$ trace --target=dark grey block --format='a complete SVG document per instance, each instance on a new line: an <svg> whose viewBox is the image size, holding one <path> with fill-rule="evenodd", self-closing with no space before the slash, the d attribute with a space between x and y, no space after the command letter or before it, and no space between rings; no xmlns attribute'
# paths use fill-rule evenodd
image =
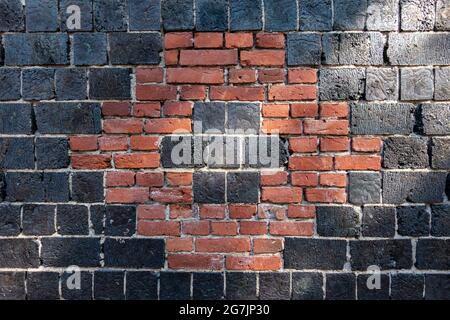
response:
<svg viewBox="0 0 450 320"><path fill-rule="evenodd" d="M158 295L158 278L157 273L144 271L126 271L126 300L156 300Z"/></svg>
<svg viewBox="0 0 450 320"><path fill-rule="evenodd" d="M358 300L389 300L390 280L389 275L383 274L359 274L357 277L357 295ZM379 277L379 282L375 280L374 277ZM378 283L380 287L377 287Z"/></svg>
<svg viewBox="0 0 450 320"><path fill-rule="evenodd" d="M124 300L125 298L124 282L125 272L121 271L98 270L94 272L94 300Z"/></svg>
<svg viewBox="0 0 450 320"><path fill-rule="evenodd" d="M87 78L86 69L80 68L72 68L68 69L57 69L55 72L55 82L56 100L82 100L86 99L87 95Z"/></svg>
<svg viewBox="0 0 450 320"><path fill-rule="evenodd" d="M24 13L23 6L21 0L4 0L0 2L0 32L17 31L24 31Z"/></svg>
<svg viewBox="0 0 450 320"><path fill-rule="evenodd" d="M228 29L228 0L196 0L196 25L195 29L198 31L224 31Z"/></svg>
<svg viewBox="0 0 450 320"><path fill-rule="evenodd" d="M196 172L193 177L193 188L194 202L203 203L225 203L225 173L218 173Z"/></svg>
<svg viewBox="0 0 450 320"><path fill-rule="evenodd" d="M365 237L394 237L395 233L395 229L396 213L395 208L391 207L375 206L363 206L362 227L362 235Z"/></svg>
<svg viewBox="0 0 450 320"><path fill-rule="evenodd" d="M32 111L31 104L19 103L12 104L0 104L0 133L5 134L31 134L33 130L32 125Z"/></svg>
<svg viewBox="0 0 450 320"><path fill-rule="evenodd" d="M55 213L56 207L53 205L36 205L28 204L23 206L22 221L22 233L26 235L51 235L55 233Z"/></svg>
<svg viewBox="0 0 450 320"><path fill-rule="evenodd" d="M124 68L107 68L103 69L90 69L89 76L89 96L91 99L104 100L127 100L131 98L131 75L130 77L131 70Z"/></svg>
<svg viewBox="0 0 450 320"><path fill-rule="evenodd" d="M258 134L260 127L260 105L252 103L227 103L227 133L240 133L242 132L246 134Z"/></svg>
<svg viewBox="0 0 450 320"><path fill-rule="evenodd" d="M224 277L223 273L214 272L204 272L200 273L193 273L193 300L222 300L224 297Z"/></svg>
<svg viewBox="0 0 450 320"><path fill-rule="evenodd" d="M398 234L402 236L418 237L423 236L428 236L430 233L430 214L427 210L425 206L401 206L397 208L397 214Z"/></svg>
<svg viewBox="0 0 450 320"><path fill-rule="evenodd" d="M60 297L59 292L59 278L60 276L58 272L28 272L26 284L27 288L27 298L30 300L59 300Z"/></svg>
<svg viewBox="0 0 450 320"><path fill-rule="evenodd" d="M30 0L26 2L25 11L26 9L26 26L27 32L52 31L57 31L59 25L58 22L58 0Z"/></svg>
<svg viewBox="0 0 450 320"><path fill-rule="evenodd" d="M41 240L42 245L41 252L42 265L46 267L68 267L74 265L81 267L100 267L100 238L74 237L46 237Z"/></svg>
<svg viewBox="0 0 450 320"><path fill-rule="evenodd" d="M304 0L299 3L299 9L300 31L328 31L332 29L332 0L315 1L317 0Z"/></svg>
<svg viewBox="0 0 450 320"><path fill-rule="evenodd" d="M194 104L193 116L194 124L194 132L197 133L205 132L210 134L219 133L225 133L225 111L226 113L225 103L219 102L198 102Z"/></svg>
<svg viewBox="0 0 450 320"><path fill-rule="evenodd" d="M233 203L257 203L259 199L260 179L260 174L256 172L229 172L227 175L227 201Z"/></svg>
<svg viewBox="0 0 450 320"><path fill-rule="evenodd" d="M321 206L316 208L317 232L320 236L331 237L355 237L359 235L360 231L360 226L359 215L353 207L347 206Z"/></svg>
<svg viewBox="0 0 450 320"><path fill-rule="evenodd" d="M0 300L25 300L26 294L25 282L26 272L0 272Z"/></svg>
<svg viewBox="0 0 450 320"><path fill-rule="evenodd" d="M391 275L391 299L396 300L422 300L424 293L424 275L420 274L396 273Z"/></svg>
<svg viewBox="0 0 450 320"><path fill-rule="evenodd" d="M58 233L62 235L89 235L89 215L87 206L77 205L57 205L57 213L56 217Z"/></svg>
<svg viewBox="0 0 450 320"><path fill-rule="evenodd" d="M34 143L33 138L14 138L0 138L0 168L5 169L34 169Z"/></svg>
<svg viewBox="0 0 450 320"><path fill-rule="evenodd" d="M364 96L365 86L365 70L361 68L322 68L320 71L320 100L359 100Z"/></svg>
<svg viewBox="0 0 450 320"><path fill-rule="evenodd" d="M107 64L107 38L105 33L77 33L73 35L73 60L75 65L103 65Z"/></svg>
<svg viewBox="0 0 450 320"><path fill-rule="evenodd" d="M164 29L168 31L183 30L192 30L194 27L194 17L193 0L164 0L161 4L161 13L163 25Z"/></svg>
<svg viewBox="0 0 450 320"><path fill-rule="evenodd" d="M160 53L162 50L161 38L159 34L151 33L123 33L112 33L109 37L111 63L121 65L130 65L159 64L160 60Z"/></svg>
<svg viewBox="0 0 450 320"><path fill-rule="evenodd" d="M40 265L39 256L39 244L31 238L12 238L8 239L0 239L0 268L36 268Z"/></svg>
<svg viewBox="0 0 450 320"><path fill-rule="evenodd" d="M248 0L230 0L230 28L232 31L257 30L261 30L263 25L262 22L262 4L260 1Z"/></svg>
<svg viewBox="0 0 450 320"><path fill-rule="evenodd" d="M440 205L431 205L431 236L450 236L450 205L444 204Z"/></svg>
<svg viewBox="0 0 450 320"><path fill-rule="evenodd" d="M73 201L80 202L88 203L97 202L102 202L104 198L103 181L103 172L73 172L72 175L72 180L71 197Z"/></svg>
<svg viewBox="0 0 450 320"><path fill-rule="evenodd" d="M55 69L32 68L34 69L24 69L22 73L22 86L23 98L26 100L49 100L55 97L54 78Z"/></svg>
<svg viewBox="0 0 450 320"><path fill-rule="evenodd" d="M297 29L297 0L264 0L265 24L265 30L273 32L274 31L289 31Z"/></svg>
<svg viewBox="0 0 450 320"><path fill-rule="evenodd" d="M365 172L349 172L349 202L356 204L367 204L380 203L381 199L381 176L379 173Z"/></svg>
<svg viewBox="0 0 450 320"><path fill-rule="evenodd" d="M367 0L336 0L333 2L334 6L334 30L363 30L365 26L367 6Z"/></svg>
<svg viewBox="0 0 450 320"><path fill-rule="evenodd" d="M164 245L164 240L160 239L120 239L106 238L104 245L104 261L106 267L119 268L130 268L141 269L139 268L155 269L162 268L164 265L165 256Z"/></svg>
<svg viewBox="0 0 450 320"><path fill-rule="evenodd" d="M37 169L51 169L68 168L70 161L68 153L69 146L67 138L36 138L36 153Z"/></svg>
<svg viewBox="0 0 450 320"><path fill-rule="evenodd" d="M20 205L6 204L0 204L0 236L16 236L20 234L21 230L21 209ZM1 292L0 295L1 298Z"/></svg>
<svg viewBox="0 0 450 320"><path fill-rule="evenodd" d="M130 30L137 31L160 30L161 10L161 0L128 0L129 16L129 26Z"/></svg>
<svg viewBox="0 0 450 320"><path fill-rule="evenodd" d="M21 73L20 69L14 68L0 68L0 100L3 101L12 100L16 100L20 99L21 95Z"/></svg>
<svg viewBox="0 0 450 320"><path fill-rule="evenodd" d="M161 300L189 300L191 297L191 274L186 272L161 272L160 275L160 296L159 296Z"/></svg>
<svg viewBox="0 0 450 320"><path fill-rule="evenodd" d="M321 273L303 272L292 272L292 300L321 300L324 298L323 281L323 276Z"/></svg>
<svg viewBox="0 0 450 320"><path fill-rule="evenodd" d="M352 273L337 273L335 274L326 274L326 300L356 300L356 276Z"/></svg>
<svg viewBox="0 0 450 320"><path fill-rule="evenodd" d="M422 120L424 134L429 135L446 135L450 134L450 104L421 104L421 122Z"/></svg>
<svg viewBox="0 0 450 320"><path fill-rule="evenodd" d="M290 300L290 274L286 272L278 273L272 273L261 273L259 276L259 296L261 300Z"/></svg>
<svg viewBox="0 0 450 320"><path fill-rule="evenodd" d="M127 22L127 0L93 0L94 14L94 20L95 30L100 32L107 31L126 31L128 23Z"/></svg>
<svg viewBox="0 0 450 320"><path fill-rule="evenodd" d="M287 62L289 66L302 65L316 65L320 64L321 58L321 39L320 35L316 34L289 33L287 37Z"/></svg>
<svg viewBox="0 0 450 320"><path fill-rule="evenodd" d="M418 269L425 270L429 269L436 270L448 270L450 266L450 240L446 239L440 240L442 239L433 238L435 239L419 239L417 243L416 252L416 262L415 264Z"/></svg>

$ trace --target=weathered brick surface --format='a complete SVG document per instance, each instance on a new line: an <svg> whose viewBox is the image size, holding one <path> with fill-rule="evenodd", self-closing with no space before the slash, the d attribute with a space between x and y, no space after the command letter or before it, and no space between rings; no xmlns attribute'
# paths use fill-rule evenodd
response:
<svg viewBox="0 0 450 320"><path fill-rule="evenodd" d="M52 0L38 1L0 0L0 299L415 299L449 299L450 164L449 1L401 0L229 0ZM65 268L75 265L81 268L81 290L72 290L65 284L73 272ZM379 291L366 287L373 265L381 268ZM80 27L74 29L71 4L81 8ZM276 148L255 159L269 144ZM176 162L172 152L178 152L186 162ZM177 143L185 137L184 149Z"/></svg>

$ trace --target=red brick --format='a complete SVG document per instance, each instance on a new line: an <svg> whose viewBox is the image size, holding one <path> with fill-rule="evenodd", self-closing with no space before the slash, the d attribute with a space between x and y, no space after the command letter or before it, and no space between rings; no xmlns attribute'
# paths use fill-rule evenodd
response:
<svg viewBox="0 0 450 320"><path fill-rule="evenodd" d="M349 138L345 137L326 137L320 139L320 150L326 152L331 152L348 151L349 149Z"/></svg>
<svg viewBox="0 0 450 320"><path fill-rule="evenodd" d="M169 83L190 84L188 83L197 84L224 84L224 73L223 69L215 68L168 68L166 71L167 82Z"/></svg>
<svg viewBox="0 0 450 320"><path fill-rule="evenodd" d="M278 236L312 236L314 232L314 224L310 222L301 222L291 221L287 222L277 221L270 221L270 234Z"/></svg>
<svg viewBox="0 0 450 320"><path fill-rule="evenodd" d="M148 236L180 236L180 222L174 221L152 221L140 220L138 222L138 226L137 230L139 235Z"/></svg>
<svg viewBox="0 0 450 320"><path fill-rule="evenodd" d="M318 141L317 137L293 137L289 139L289 147L292 152L309 153L315 152L317 151Z"/></svg>
<svg viewBox="0 0 450 320"><path fill-rule="evenodd" d="M154 204L150 205L140 205L137 207L137 211L138 219L141 220L164 220L166 215L165 213L166 207L163 205L157 204Z"/></svg>
<svg viewBox="0 0 450 320"><path fill-rule="evenodd" d="M345 189L321 189L317 188L315 189L306 189L305 196L306 194L306 200L310 202L325 203L345 203L347 197Z"/></svg>
<svg viewBox="0 0 450 320"><path fill-rule="evenodd" d="M297 186L304 186L302 187L309 186L316 186L318 183L319 178L317 173L310 173L296 172L292 172L291 176L292 184L292 185Z"/></svg>
<svg viewBox="0 0 450 320"><path fill-rule="evenodd" d="M276 253L282 251L283 247L283 241L280 239L254 239L253 244L253 250L255 254L274 253Z"/></svg>
<svg viewBox="0 0 450 320"><path fill-rule="evenodd" d="M157 118L161 116L161 106L159 102L155 103L136 103L134 106L133 111L133 115L137 117L155 117Z"/></svg>
<svg viewBox="0 0 450 320"><path fill-rule="evenodd" d="M130 108L131 104L127 102L104 102L102 105L102 114L105 116L128 116L130 113Z"/></svg>
<svg viewBox="0 0 450 320"><path fill-rule="evenodd" d="M249 101L259 101L264 100L264 87L249 87L239 86L235 87L219 86L215 86L210 88L210 98L213 100L219 100L228 101L232 100Z"/></svg>
<svg viewBox="0 0 450 320"><path fill-rule="evenodd" d="M164 104L164 115L167 116L191 116L192 114L193 104L192 102L184 101L169 101Z"/></svg>
<svg viewBox="0 0 450 320"><path fill-rule="evenodd" d="M285 50L252 50L250 51L241 51L240 55L241 65L244 66L267 66L265 67L274 66L283 66L285 61Z"/></svg>
<svg viewBox="0 0 450 320"><path fill-rule="evenodd" d="M169 118L162 118L160 119L148 119L145 124L144 128L145 132L150 133L162 133L167 134L192 132L191 123L191 119Z"/></svg>
<svg viewBox="0 0 450 320"><path fill-rule="evenodd" d="M159 168L160 156L158 153L137 153L135 154L115 154L114 159L115 167L125 169L134 169L155 168Z"/></svg>
<svg viewBox="0 0 450 320"><path fill-rule="evenodd" d="M168 172L167 174L166 172L166 177L168 185L173 186L188 186L192 185L193 174L190 172Z"/></svg>
<svg viewBox="0 0 450 320"><path fill-rule="evenodd" d="M165 203L192 203L192 188L155 188L150 191L150 198L154 201Z"/></svg>
<svg viewBox="0 0 450 320"><path fill-rule="evenodd" d="M158 150L158 146L159 138L156 136L131 136L130 139L130 146L132 150L145 151L151 151Z"/></svg>
<svg viewBox="0 0 450 320"><path fill-rule="evenodd" d="M206 97L206 88L205 86L197 85L189 85L185 86L181 86L180 89L180 99L185 100L204 100Z"/></svg>
<svg viewBox="0 0 450 320"><path fill-rule="evenodd" d="M149 84L144 85L136 85L136 98L139 100L162 101L167 100L173 100L177 98L177 88L174 86L167 85Z"/></svg>
<svg viewBox="0 0 450 320"><path fill-rule="evenodd" d="M170 205L169 208L169 215L170 219L178 219L178 218L182 219L191 218L193 215L192 207L189 205Z"/></svg>
<svg viewBox="0 0 450 320"><path fill-rule="evenodd" d="M225 44L227 48L249 48L253 47L253 34L249 32L240 32L236 33L225 33Z"/></svg>
<svg viewBox="0 0 450 320"><path fill-rule="evenodd" d="M193 46L193 34L190 32L169 32L171 33L166 33L164 37L164 43L165 49L184 48L189 48Z"/></svg>
<svg viewBox="0 0 450 320"><path fill-rule="evenodd" d="M252 83L256 82L256 70L250 69L230 69L229 72L229 82L233 84L237 84Z"/></svg>
<svg viewBox="0 0 450 320"><path fill-rule="evenodd" d="M93 151L97 150L98 147L97 142L97 137L95 136L71 136L69 142L71 151Z"/></svg>
<svg viewBox="0 0 450 320"><path fill-rule="evenodd" d="M262 172L261 177L261 185L266 186L274 186L287 184L288 177L288 173L286 171L283 171L279 172L265 172L267 173Z"/></svg>
<svg viewBox="0 0 450 320"><path fill-rule="evenodd" d="M136 177L136 183L138 186L151 187L160 187L164 185L164 174L161 172L137 172Z"/></svg>
<svg viewBox="0 0 450 320"><path fill-rule="evenodd" d="M106 203L143 203L148 200L149 192L148 188L115 188L106 190Z"/></svg>
<svg viewBox="0 0 450 320"><path fill-rule="evenodd" d="M237 235L237 226L238 228L237 222L225 221L212 221L211 224L211 234L213 235L228 236L232 236Z"/></svg>
<svg viewBox="0 0 450 320"><path fill-rule="evenodd" d="M193 250L193 239L190 237L186 238L168 238L166 241L166 250L170 252L188 252Z"/></svg>
<svg viewBox="0 0 450 320"><path fill-rule="evenodd" d="M257 206L251 204L247 205L243 204L230 204L229 207L229 215L231 219L250 219L254 216L255 216L257 210Z"/></svg>
<svg viewBox="0 0 450 320"><path fill-rule="evenodd" d="M167 66L177 65L178 63L178 59L179 51L177 50L167 50L164 53L164 57L166 67Z"/></svg>
<svg viewBox="0 0 450 320"><path fill-rule="evenodd" d="M262 187L262 201L265 201L275 203L283 203L302 202L302 189L294 187Z"/></svg>
<svg viewBox="0 0 450 320"><path fill-rule="evenodd" d="M347 184L347 177L345 173L323 173L321 174L320 175L320 183L322 186L335 187L345 187Z"/></svg>
<svg viewBox="0 0 450 320"><path fill-rule="evenodd" d="M262 108L262 113L263 117L275 117L285 118L289 116L289 105L287 104L264 104Z"/></svg>
<svg viewBox="0 0 450 320"><path fill-rule="evenodd" d="M226 256L226 268L229 270L238 270L243 271L247 270L258 271L274 271L282 269L282 259L278 256Z"/></svg>
<svg viewBox="0 0 450 320"><path fill-rule="evenodd" d="M168 254L168 264L169 268L173 269L200 270L221 270L223 267L223 257L219 255L210 255L194 254L188 253L190 254Z"/></svg>
<svg viewBox="0 0 450 320"><path fill-rule="evenodd" d="M316 99L317 92L317 88L315 86L307 85L276 85L270 87L268 95L269 100L274 101L300 100L312 100Z"/></svg>
<svg viewBox="0 0 450 320"><path fill-rule="evenodd" d="M276 205L260 204L258 210L258 218L261 219L271 219L284 220L286 216L286 210L285 206Z"/></svg>
<svg viewBox="0 0 450 320"><path fill-rule="evenodd" d="M112 158L110 154L85 154L81 155L72 155L71 158L72 168L77 169L105 169L111 167L111 158Z"/></svg>
<svg viewBox="0 0 450 320"><path fill-rule="evenodd" d="M351 155L346 156L336 156L335 161L335 166L337 170L375 170L377 171L381 169L381 156Z"/></svg>
<svg viewBox="0 0 450 320"><path fill-rule="evenodd" d="M320 106L320 113L321 117L330 117L343 118L347 118L349 113L349 109L348 104L347 102L322 102Z"/></svg>
<svg viewBox="0 0 450 320"><path fill-rule="evenodd" d="M208 221L183 221L182 224L182 229L184 234L193 235L202 235L204 236L209 235L210 231L210 222Z"/></svg>
<svg viewBox="0 0 450 320"><path fill-rule="evenodd" d="M128 149L128 137L126 136L103 136L98 139L101 152L102 151L123 151Z"/></svg>
<svg viewBox="0 0 450 320"><path fill-rule="evenodd" d="M198 32L200 33L195 33L195 39L194 44L195 48L221 48L223 45L223 34L219 32Z"/></svg>
<svg viewBox="0 0 450 320"><path fill-rule="evenodd" d="M288 210L288 217L294 219L300 219L298 218L305 219L311 219L315 218L316 210L315 206L307 205L309 206L301 205L289 205Z"/></svg>
<svg viewBox="0 0 450 320"><path fill-rule="evenodd" d="M305 83L313 84L317 82L317 71L316 69L308 68L292 68L294 69L289 69L288 74L288 81L290 84L294 84Z"/></svg>
<svg viewBox="0 0 450 320"><path fill-rule="evenodd" d="M126 171L112 171L106 173L106 186L109 187L128 187L134 185L135 181L135 174L134 172Z"/></svg>
<svg viewBox="0 0 450 320"><path fill-rule="evenodd" d="M180 50L180 64L188 66L209 66L232 65L237 65L237 50L232 49L216 50L212 50L206 49L204 50Z"/></svg>
<svg viewBox="0 0 450 320"><path fill-rule="evenodd" d="M371 138L361 137L355 137L353 138L352 139L352 149L353 151L364 152L378 152L381 150L381 146L382 142L380 138L376 137L375 138L369 137Z"/></svg>
<svg viewBox="0 0 450 320"><path fill-rule="evenodd" d="M307 171L311 170L316 171L327 171L332 170L333 166L333 158L328 156L294 156L289 159L289 169L294 170L300 170Z"/></svg>
<svg viewBox="0 0 450 320"><path fill-rule="evenodd" d="M267 224L266 222L258 221L241 221L240 223L240 227L239 231L241 235L263 235L267 233Z"/></svg>
<svg viewBox="0 0 450 320"><path fill-rule="evenodd" d="M264 133L268 133L289 134L298 134L302 133L302 123L300 120L292 119L269 119L271 120L264 119L262 125L262 129Z"/></svg>
<svg viewBox="0 0 450 320"><path fill-rule="evenodd" d="M319 107L317 103L296 103L291 105L291 116L294 117L315 117L318 115Z"/></svg>
<svg viewBox="0 0 450 320"><path fill-rule="evenodd" d="M256 46L260 48L264 48L283 49L285 46L285 38L283 33L258 33L256 36Z"/></svg>
<svg viewBox="0 0 450 320"><path fill-rule="evenodd" d="M314 134L335 135L347 135L349 132L349 124L348 120L304 120L304 134Z"/></svg>
<svg viewBox="0 0 450 320"><path fill-rule="evenodd" d="M251 248L250 238L198 238L195 243L196 251L199 252L250 252Z"/></svg>
<svg viewBox="0 0 450 320"><path fill-rule="evenodd" d="M103 131L106 133L141 133L142 131L142 127L143 125L141 120L137 119L105 119L103 122Z"/></svg>
<svg viewBox="0 0 450 320"><path fill-rule="evenodd" d="M226 206L222 205L202 205L200 208L200 218L203 219L224 219L226 214Z"/></svg>
<svg viewBox="0 0 450 320"><path fill-rule="evenodd" d="M262 69L258 71L259 81L261 83L280 83L284 82L284 76L285 78L284 70L282 69Z"/></svg>
<svg viewBox="0 0 450 320"><path fill-rule="evenodd" d="M140 68L136 68L136 79L137 83L159 83L163 82L163 69L160 67L153 67L149 68L145 67L138 67Z"/></svg>

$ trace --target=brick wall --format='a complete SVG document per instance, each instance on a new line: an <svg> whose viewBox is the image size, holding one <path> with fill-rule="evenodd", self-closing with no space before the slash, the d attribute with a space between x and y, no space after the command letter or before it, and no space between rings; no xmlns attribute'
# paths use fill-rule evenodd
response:
<svg viewBox="0 0 450 320"><path fill-rule="evenodd" d="M244 0L25 0L0 0L0 298L11 299L396 299L450 299L450 37L449 0ZM275 142L276 165L251 160L253 154L249 146ZM172 156L180 139L187 142L187 163L176 163ZM68 29L71 5L79 6L82 20L77 31ZM81 270L81 290L69 290L70 265ZM381 289L370 290L366 284L373 266L380 268ZM224 150L232 149L231 163ZM217 143L225 148L210 152Z"/></svg>

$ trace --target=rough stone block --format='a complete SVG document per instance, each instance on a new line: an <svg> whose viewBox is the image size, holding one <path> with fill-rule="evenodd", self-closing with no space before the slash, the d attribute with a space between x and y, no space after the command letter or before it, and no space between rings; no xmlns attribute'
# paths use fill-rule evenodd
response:
<svg viewBox="0 0 450 320"><path fill-rule="evenodd" d="M37 268L39 265L39 244L34 240L30 238L12 238L8 239L0 239L0 268Z"/></svg>
<svg viewBox="0 0 450 320"><path fill-rule="evenodd" d="M25 7L26 13L26 26L27 32L36 32L43 31L41 32L57 31L58 27L58 0L28 0Z"/></svg>
<svg viewBox="0 0 450 320"><path fill-rule="evenodd" d="M21 230L21 208L19 205L7 204L0 204L0 236L16 236L20 234ZM1 298L1 292L0 295Z"/></svg>
<svg viewBox="0 0 450 320"><path fill-rule="evenodd" d="M259 199L260 179L260 174L256 172L229 172L227 175L227 201L233 203L257 203Z"/></svg>
<svg viewBox="0 0 450 320"><path fill-rule="evenodd" d="M356 300L356 276L352 273L338 273L336 274L326 274L326 300Z"/></svg>
<svg viewBox="0 0 450 320"><path fill-rule="evenodd" d="M434 80L433 69L429 68L402 68L400 73L401 75L401 100L429 100L433 98L434 94Z"/></svg>
<svg viewBox="0 0 450 320"><path fill-rule="evenodd" d="M334 6L334 29L339 30L363 30L365 26L366 18L367 4L367 0L336 0L333 2Z"/></svg>
<svg viewBox="0 0 450 320"><path fill-rule="evenodd" d="M383 166L390 169L421 168L425 168L429 166L427 138L419 137L391 137L384 140L384 153Z"/></svg>
<svg viewBox="0 0 450 320"><path fill-rule="evenodd" d="M425 270L429 269L434 270L448 270L450 266L450 240L447 239L445 240L438 239L419 239L417 243L416 252L416 267L421 270Z"/></svg>
<svg viewBox="0 0 450 320"><path fill-rule="evenodd" d="M390 284L389 286L390 279L389 275L383 274L380 275L379 282L380 288L374 287L369 288L368 284L373 284L373 279L372 281L373 274L359 274L357 277L357 295L358 300L389 300Z"/></svg>
<svg viewBox="0 0 450 320"><path fill-rule="evenodd" d="M161 8L161 12L163 25L164 29L168 31L185 30L192 30L194 26L194 17L193 0L166 0L162 1Z"/></svg>
<svg viewBox="0 0 450 320"><path fill-rule="evenodd" d="M316 209L317 231L318 235L328 237L355 237L359 235L360 227L359 215L353 207L347 206L321 206Z"/></svg>
<svg viewBox="0 0 450 320"><path fill-rule="evenodd" d="M396 213L395 208L391 207L375 206L363 206L362 225L362 235L365 237L394 237L395 233Z"/></svg>
<svg viewBox="0 0 450 320"><path fill-rule="evenodd" d="M157 273L144 271L126 271L126 300L157 300L158 282L158 278Z"/></svg>
<svg viewBox="0 0 450 320"><path fill-rule="evenodd" d="M4 0L0 2L0 32L5 32L24 31L24 15L22 1L20 0Z"/></svg>
<svg viewBox="0 0 450 320"><path fill-rule="evenodd" d="M225 103L219 102L197 102L194 106L193 114L194 126L194 132L197 133L225 133L225 119L226 107Z"/></svg>
<svg viewBox="0 0 450 320"><path fill-rule="evenodd" d="M435 68L435 100L450 100L450 67L437 67L439 68ZM450 9L450 5L449 3L449 7ZM449 12L450 14L450 10L449 8Z"/></svg>
<svg viewBox="0 0 450 320"><path fill-rule="evenodd" d="M60 298L59 291L59 272L28 272L27 275L27 282L26 280L27 288L27 298L30 300L57 300Z"/></svg>
<svg viewBox="0 0 450 320"><path fill-rule="evenodd" d="M191 296L191 274L186 272L160 272L160 294L159 296L161 300L189 300Z"/></svg>
<svg viewBox="0 0 450 320"><path fill-rule="evenodd" d="M237 133L242 132L246 134L258 134L260 127L260 105L251 103L227 103L227 129L228 133Z"/></svg>
<svg viewBox="0 0 450 320"><path fill-rule="evenodd" d="M398 100L398 73L397 69L393 68L368 68L366 72L366 96L367 100Z"/></svg>
<svg viewBox="0 0 450 320"><path fill-rule="evenodd" d="M322 68L320 71L320 100L359 100L364 96L365 86L365 70L361 68Z"/></svg>
<svg viewBox="0 0 450 320"><path fill-rule="evenodd" d="M162 48L161 38L159 34L151 33L112 33L109 38L110 42L110 58L112 64L125 65L159 64L160 60L160 52Z"/></svg>
<svg viewBox="0 0 450 320"><path fill-rule="evenodd" d="M369 266L375 265L382 269L408 269L412 267L412 245L410 240L391 240L358 240L350 242L350 253L352 270L366 271Z"/></svg>
<svg viewBox="0 0 450 320"><path fill-rule="evenodd" d="M350 172L349 177L349 202L356 204L364 204L379 203L381 200L380 196L381 190L381 175L378 173L356 172Z"/></svg>
<svg viewBox="0 0 450 320"><path fill-rule="evenodd" d="M193 300L222 300L224 296L224 275L221 273L214 272L216 273L210 272L204 273L193 273Z"/></svg>
<svg viewBox="0 0 450 320"><path fill-rule="evenodd" d="M3 101L12 100L16 100L20 99L21 95L21 74L20 69L12 68L0 68L0 100Z"/></svg>
<svg viewBox="0 0 450 320"><path fill-rule="evenodd" d="M240 31L261 30L263 25L262 22L262 4L260 1L248 0L230 0L230 29L233 31Z"/></svg>
<svg viewBox="0 0 450 320"><path fill-rule="evenodd" d="M203 203L225 203L225 173L197 172L195 172L193 177L193 186L194 202Z"/></svg>
<svg viewBox="0 0 450 320"><path fill-rule="evenodd" d="M196 0L196 31L223 31L227 30L228 26L228 1L222 0Z"/></svg>
<svg viewBox="0 0 450 320"><path fill-rule="evenodd" d="M107 41L106 34L102 33L77 33L73 35L73 60L75 65L103 65L107 64Z"/></svg>
<svg viewBox="0 0 450 320"><path fill-rule="evenodd" d="M446 204L440 205L431 205L431 235L439 237L450 236L450 205Z"/></svg>
<svg viewBox="0 0 450 320"><path fill-rule="evenodd" d="M56 69L55 74L55 86L56 96L57 100L82 100L86 99L87 95L87 80L86 69L80 68L72 68L68 69Z"/></svg>
<svg viewBox="0 0 450 320"><path fill-rule="evenodd" d="M127 0L94 0L93 4L94 10L94 20L95 30L100 32L109 31L126 31L128 26L127 19Z"/></svg>
<svg viewBox="0 0 450 320"><path fill-rule="evenodd" d="M391 275L391 299L396 300L423 300L424 284L424 276L421 274L397 273Z"/></svg>
<svg viewBox="0 0 450 320"><path fill-rule="evenodd" d="M0 168L5 169L34 169L34 145L33 138L0 138Z"/></svg>
<svg viewBox="0 0 450 320"><path fill-rule="evenodd" d="M33 130L32 125L32 111L31 104L19 103L12 104L0 104L0 133L5 134L31 134Z"/></svg>
<svg viewBox="0 0 450 320"><path fill-rule="evenodd" d="M230 272L226 272L226 300L257 300L256 290L257 286L257 282L256 273Z"/></svg>
<svg viewBox="0 0 450 320"><path fill-rule="evenodd" d="M397 31L398 27L399 5L399 0L368 0L367 15L366 25L368 30L387 31Z"/></svg>
<svg viewBox="0 0 450 320"><path fill-rule="evenodd" d="M302 65L319 65L321 60L321 39L320 35L316 34L289 33L287 37L287 62L289 66Z"/></svg>
<svg viewBox="0 0 450 320"><path fill-rule="evenodd" d="M121 271L98 270L94 272L94 290L93 294L95 300L124 300L125 298L124 280L125 272Z"/></svg>
<svg viewBox="0 0 450 320"><path fill-rule="evenodd" d="M435 17L435 1L423 0L401 0L401 31L426 31L433 30Z"/></svg>
<svg viewBox="0 0 450 320"><path fill-rule="evenodd" d="M91 99L102 100L126 100L131 98L131 78L130 76L131 70L124 68L108 68L104 69L91 69L89 77L89 96Z"/></svg>
<svg viewBox="0 0 450 320"><path fill-rule="evenodd" d="M128 0L129 16L129 26L130 30L137 31L141 31L160 30L161 10L161 0Z"/></svg>
<svg viewBox="0 0 450 320"><path fill-rule="evenodd" d="M104 198L103 183L103 172L73 172L72 175L72 180L71 197L73 201L80 202L88 203L97 202L102 202Z"/></svg>
<svg viewBox="0 0 450 320"><path fill-rule="evenodd" d="M82 271L80 274L80 289L69 289L68 283L72 285L73 283L73 272L66 272L62 273L61 278L61 295L63 299L68 300L91 300L93 296L92 287L93 289L93 274L90 272L86 272Z"/></svg>
<svg viewBox="0 0 450 320"><path fill-rule="evenodd" d="M26 272L0 272L0 300L25 300L26 296L25 280Z"/></svg>
<svg viewBox="0 0 450 320"><path fill-rule="evenodd" d="M26 100L49 100L55 97L54 80L54 76L55 70L46 68L34 68L32 69L27 69L23 70L22 74L23 82L22 86L23 98Z"/></svg>
<svg viewBox="0 0 450 320"><path fill-rule="evenodd" d="M48 267L68 267L74 265L81 267L100 267L100 238L62 237L48 237L42 239L41 257L43 266Z"/></svg>
<svg viewBox="0 0 450 320"><path fill-rule="evenodd" d="M448 300L449 295L450 291L450 275L446 274L425 274L425 300Z"/></svg>
<svg viewBox="0 0 450 320"><path fill-rule="evenodd" d="M450 134L450 104L421 104L421 121L423 126L423 130L426 135L446 135Z"/></svg>
<svg viewBox="0 0 450 320"><path fill-rule="evenodd" d="M55 211L56 207L52 205L25 205L23 208L22 226L22 230L23 234L28 235L35 235L33 236L42 235L51 235L55 233Z"/></svg>
<svg viewBox="0 0 450 320"><path fill-rule="evenodd" d="M69 146L68 145L68 140L65 138L36 138L36 153L37 169L53 169L68 168L70 161L68 153Z"/></svg>
<svg viewBox="0 0 450 320"><path fill-rule="evenodd" d="M292 300L322 300L324 295L323 284L323 276L321 273L305 272L292 272Z"/></svg>
<svg viewBox="0 0 450 320"><path fill-rule="evenodd" d="M328 31L332 29L332 0L315 1L317 0L302 0L299 5L300 31Z"/></svg>
<svg viewBox="0 0 450 320"><path fill-rule="evenodd" d="M288 31L297 29L297 0L264 0L265 24L265 30L273 32L274 31Z"/></svg>
<svg viewBox="0 0 450 320"><path fill-rule="evenodd" d="M423 236L428 236L430 232L430 214L427 210L425 206L401 206L397 208L397 216L398 234L402 236L418 237Z"/></svg>
<svg viewBox="0 0 450 320"><path fill-rule="evenodd" d="M436 5L436 15L435 28L438 30L450 30L450 21L449 17L450 13L450 1L448 0L437 0Z"/></svg>
<svg viewBox="0 0 450 320"><path fill-rule="evenodd" d="M290 300L290 274L286 272L281 273L261 273L259 277L259 285L260 299L265 300Z"/></svg>
<svg viewBox="0 0 450 320"><path fill-rule="evenodd" d="M164 244L164 240L160 239L120 239L106 238L104 245L104 259L106 267L119 268L151 268L155 269L163 267L165 258Z"/></svg>
<svg viewBox="0 0 450 320"><path fill-rule="evenodd" d="M57 213L56 217L58 234L65 235L89 235L89 215L87 206L77 205L57 205Z"/></svg>

